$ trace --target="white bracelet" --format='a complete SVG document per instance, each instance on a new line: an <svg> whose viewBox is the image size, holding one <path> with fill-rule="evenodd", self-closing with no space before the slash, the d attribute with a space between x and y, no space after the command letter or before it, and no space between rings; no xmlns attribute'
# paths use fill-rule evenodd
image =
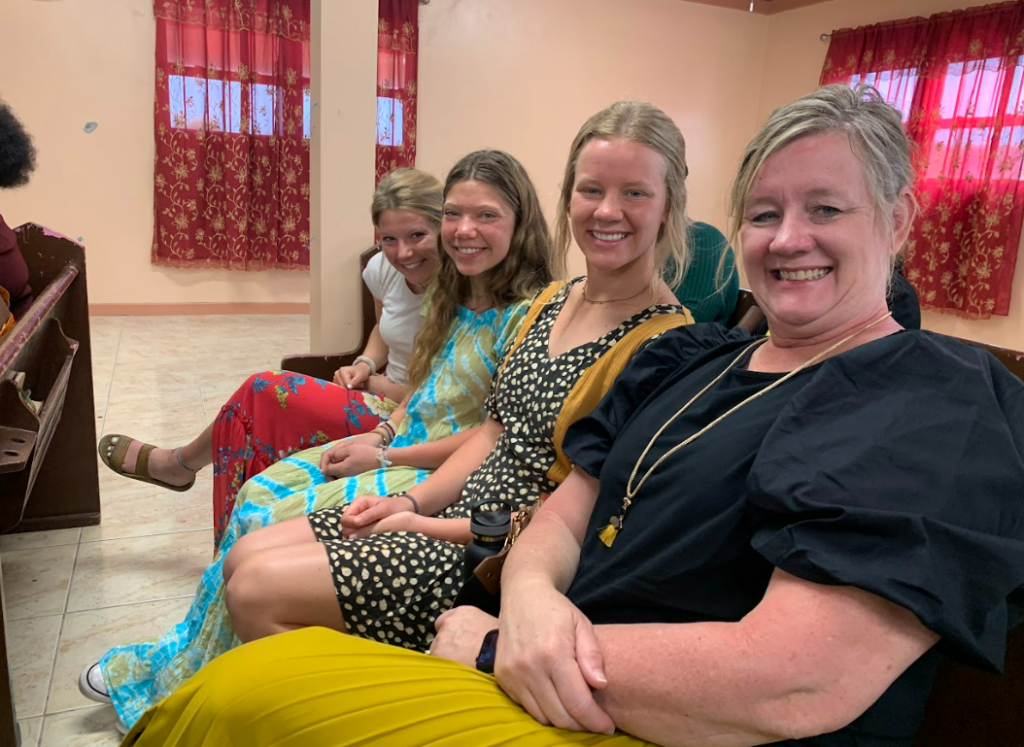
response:
<svg viewBox="0 0 1024 747"><path fill-rule="evenodd" d="M377 374L377 368L376 364L374 360L366 356L360 355L355 358L353 365L357 364L361 362L367 364L370 370L370 375L373 376Z"/></svg>
<svg viewBox="0 0 1024 747"><path fill-rule="evenodd" d="M379 464L381 469L389 468L393 466L391 461L388 459L387 454L389 446L384 445L380 450L377 456L377 460Z"/></svg>

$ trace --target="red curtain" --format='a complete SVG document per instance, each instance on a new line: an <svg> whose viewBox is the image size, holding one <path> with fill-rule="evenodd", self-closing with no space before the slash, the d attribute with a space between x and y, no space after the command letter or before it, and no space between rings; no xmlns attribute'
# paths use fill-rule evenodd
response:
<svg viewBox="0 0 1024 747"><path fill-rule="evenodd" d="M378 30L376 183L393 168L414 166L416 153L418 20L419 0L379 0L379 21Z"/></svg>
<svg viewBox="0 0 1024 747"><path fill-rule="evenodd" d="M878 88L889 102L901 109L909 136L916 145L917 195L923 210L906 249L905 272L917 290L923 307L973 318L1007 315L1024 214L1024 187L1021 182L1024 153L1024 3L1012 2L833 33L820 83L867 81Z"/></svg>
<svg viewBox="0 0 1024 747"><path fill-rule="evenodd" d="M152 262L177 267L219 267L242 270L309 269L309 56L310 2L301 0L154 0L157 36L155 122L155 225Z"/></svg>

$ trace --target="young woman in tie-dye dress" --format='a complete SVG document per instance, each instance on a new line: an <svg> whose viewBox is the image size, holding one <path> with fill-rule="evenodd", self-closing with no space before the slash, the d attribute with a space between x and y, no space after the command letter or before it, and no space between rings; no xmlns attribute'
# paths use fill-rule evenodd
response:
<svg viewBox="0 0 1024 747"><path fill-rule="evenodd" d="M460 207L473 220L464 237L439 253L439 279L433 288L429 314L416 343L408 380L418 383L382 462L392 464L337 481L331 491L316 491L340 465L365 458L365 449L380 453L379 447L341 442L324 448L319 468L306 451L303 459L288 457L246 483L240 494L215 559L203 576L186 619L160 637L114 648L81 674L82 693L101 702L112 701L123 724L129 726L150 706L168 694L206 663L238 643L224 604L223 559L240 537L264 526L349 501L358 494L398 494L424 480L468 435L469 429L483 422L490 382L505 346L515 337L531 298L552 279L549 233L533 186L521 165L506 153L483 151L466 156L452 169L445 187L446 196L455 185L469 185L491 194L493 199ZM287 488L274 477L284 471L290 475ZM461 256L458 271L451 255ZM504 220L509 230L494 230Z"/></svg>

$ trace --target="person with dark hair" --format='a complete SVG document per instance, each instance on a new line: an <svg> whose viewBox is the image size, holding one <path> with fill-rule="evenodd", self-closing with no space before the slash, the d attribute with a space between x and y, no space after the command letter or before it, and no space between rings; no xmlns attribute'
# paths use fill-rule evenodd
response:
<svg viewBox="0 0 1024 747"><path fill-rule="evenodd" d="M36 152L31 137L6 103L0 100L0 189L19 187L27 183L35 165ZM33 299L27 266L18 248L16 236L0 214L0 286L10 295L9 306L15 318L19 318L29 307Z"/></svg>

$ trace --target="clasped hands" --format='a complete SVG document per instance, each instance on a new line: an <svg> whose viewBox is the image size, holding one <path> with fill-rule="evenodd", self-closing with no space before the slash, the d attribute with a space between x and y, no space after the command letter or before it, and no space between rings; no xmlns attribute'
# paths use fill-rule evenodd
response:
<svg viewBox="0 0 1024 747"><path fill-rule="evenodd" d="M377 534L402 531L416 531L416 522L421 517L412 510L412 503L404 497L387 497L372 495L364 495L354 499L339 519L344 539L361 539Z"/></svg>
<svg viewBox="0 0 1024 747"><path fill-rule="evenodd" d="M381 451L382 441L379 434L371 432L342 440L324 451L320 460L320 471L330 479L355 476L381 467L378 457Z"/></svg>
<svg viewBox="0 0 1024 747"><path fill-rule="evenodd" d="M455 660L473 668L486 632L500 628L494 674L498 683L509 697L524 708L539 723L569 730L611 734L616 729L613 720L596 702L593 691L607 687L600 646L592 624L566 597L550 587L503 600L501 621L472 606L456 607L442 614L436 622L437 633L430 650L431 655Z"/></svg>

